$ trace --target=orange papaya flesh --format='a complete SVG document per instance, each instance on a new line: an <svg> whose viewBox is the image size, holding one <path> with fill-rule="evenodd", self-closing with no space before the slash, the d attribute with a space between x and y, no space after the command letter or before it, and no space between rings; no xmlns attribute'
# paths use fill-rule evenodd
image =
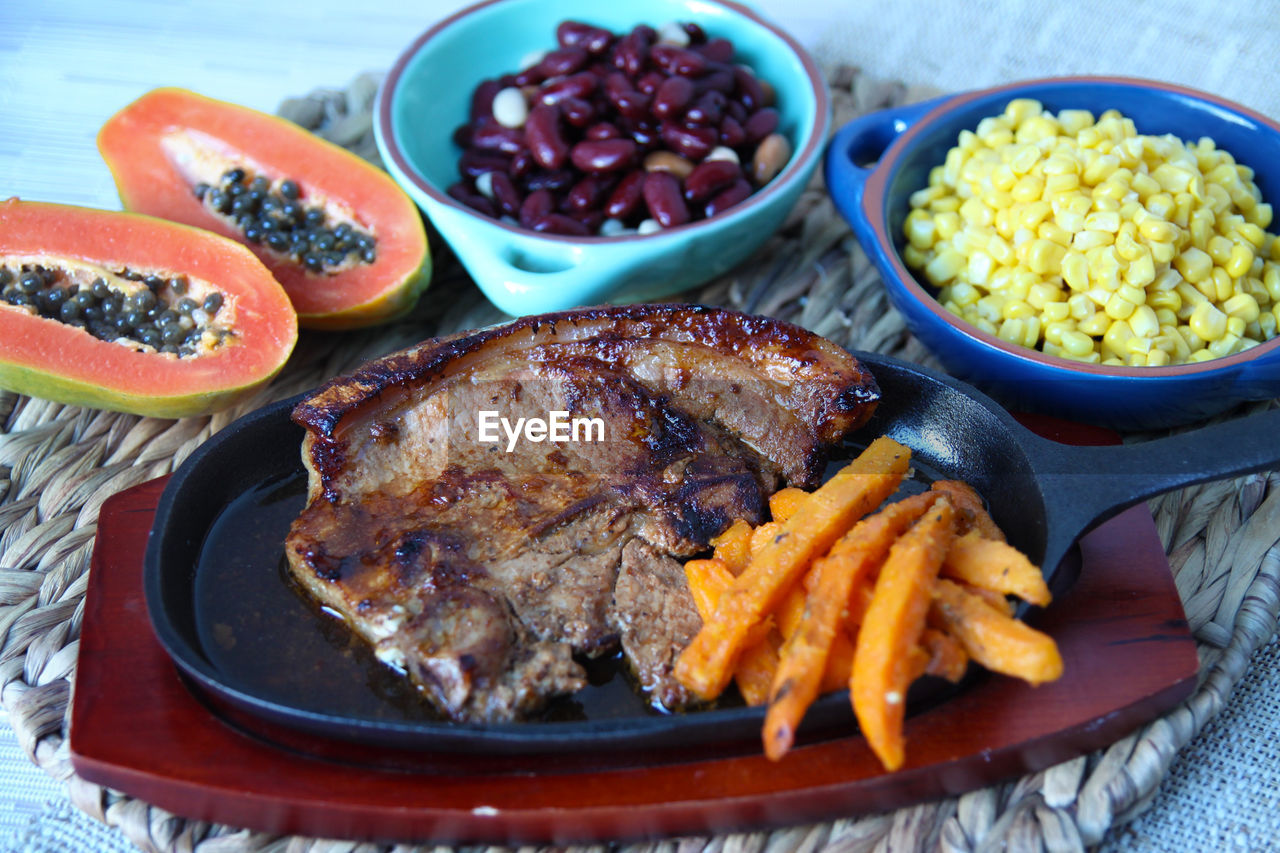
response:
<svg viewBox="0 0 1280 853"><path fill-rule="evenodd" d="M285 365L297 340L297 319L286 293L262 263L241 245L206 231L142 215L10 199L0 203L0 388L69 404L170 418L202 414L224 407L268 381ZM185 332L185 341L162 352L163 341L140 339L172 326ZM105 323L114 321L126 328L112 341ZM98 319L89 320L82 305L96 306ZM138 305L156 304L151 317ZM64 314L61 304L74 302L75 309Z"/></svg>
<svg viewBox="0 0 1280 853"><path fill-rule="evenodd" d="M245 244L262 260L288 292L303 327L327 329L348 329L384 323L410 311L430 280L431 261L421 213L389 175L350 152L284 119L175 88L163 88L147 93L108 120L98 135L98 147L113 175L126 209L204 228ZM290 236L296 231L310 237L341 224L374 240L370 261L360 248L309 269L297 244L270 246L259 233L251 236L253 217L243 219L244 212L221 212L211 202L212 190L226 190L226 175L236 169L244 173L244 188L260 177L275 202L295 201L305 210L322 209L325 221L312 227L278 209L262 214ZM320 259L335 252L330 248L310 253ZM287 180L297 193L281 194Z"/></svg>

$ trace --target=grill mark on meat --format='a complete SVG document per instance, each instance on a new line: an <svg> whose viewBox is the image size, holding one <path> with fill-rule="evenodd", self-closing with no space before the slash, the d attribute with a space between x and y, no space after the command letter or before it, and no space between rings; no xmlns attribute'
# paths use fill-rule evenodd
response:
<svg viewBox="0 0 1280 853"><path fill-rule="evenodd" d="M294 419L307 430L302 453L309 475L309 500L285 543L291 571L300 585L370 642L381 659L406 672L441 713L458 720L508 720L536 711L550 697L578 689L586 676L572 655L599 655L621 645L639 680L655 702L675 709L692 700L670 673L674 657L699 625L677 556L693 555L737 517L756 523L778 481L812 484L831 444L871 415L875 383L851 355L787 323L694 306L626 306L519 320L505 327L431 342L381 360L325 385L295 409ZM562 410L605 420L605 442L521 444L519 453L478 442L476 416L481 408L500 408L510 419Z"/></svg>

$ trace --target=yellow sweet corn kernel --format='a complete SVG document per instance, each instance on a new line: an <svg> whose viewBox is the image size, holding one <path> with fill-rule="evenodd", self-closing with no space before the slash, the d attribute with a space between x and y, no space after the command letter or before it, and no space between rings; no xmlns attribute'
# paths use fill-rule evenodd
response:
<svg viewBox="0 0 1280 853"><path fill-rule="evenodd" d="M1243 338L1246 332L1247 325L1244 320L1238 317L1228 316L1226 323L1226 334L1238 337Z"/></svg>
<svg viewBox="0 0 1280 853"><path fill-rule="evenodd" d="M1094 352L1095 341L1088 335L1076 330L1062 330L1059 336L1059 344L1066 355L1076 358L1082 358Z"/></svg>
<svg viewBox="0 0 1280 853"><path fill-rule="evenodd" d="M1128 320L1129 326L1134 335L1141 338L1154 338L1159 334L1160 326L1155 310L1148 304L1137 305Z"/></svg>
<svg viewBox="0 0 1280 853"><path fill-rule="evenodd" d="M1146 355L1146 366L1153 367L1167 366L1172 363L1171 355L1166 351L1161 349L1153 349Z"/></svg>
<svg viewBox="0 0 1280 853"><path fill-rule="evenodd" d="M1245 215L1248 222L1262 229L1269 228L1273 221L1273 206L1269 203L1259 203L1250 211Z"/></svg>
<svg viewBox="0 0 1280 853"><path fill-rule="evenodd" d="M1105 211L1099 211L1088 214L1084 219L1083 225L1085 229L1115 233L1120 230L1121 220L1119 212Z"/></svg>
<svg viewBox="0 0 1280 853"><path fill-rule="evenodd" d="M1124 280L1130 285L1141 288L1154 281L1156 276L1154 261L1150 252L1145 252L1137 258L1133 259L1123 275Z"/></svg>
<svg viewBox="0 0 1280 853"><path fill-rule="evenodd" d="M903 254L904 261L912 268L921 268L925 266L931 258L932 254L926 250L920 250L910 243L904 247Z"/></svg>
<svg viewBox="0 0 1280 853"><path fill-rule="evenodd" d="M940 285L947 282L956 277L966 264L963 255L950 248L945 248L938 252L937 256L925 266L924 271L927 278L935 285Z"/></svg>
<svg viewBox="0 0 1280 853"><path fill-rule="evenodd" d="M1048 172L1046 163L1045 195L1052 196L1061 194L1076 190L1080 185L1079 176L1073 172L1068 172L1056 174Z"/></svg>
<svg viewBox="0 0 1280 853"><path fill-rule="evenodd" d="M1062 322L1068 320L1070 315L1067 303L1062 301L1047 303L1040 308L1040 316L1046 324Z"/></svg>
<svg viewBox="0 0 1280 853"><path fill-rule="evenodd" d="M1032 229L1036 228L1053 213L1052 207L1049 202L1041 200L1028 203L1023 209L1019 218L1019 223L1021 227Z"/></svg>
<svg viewBox="0 0 1280 853"><path fill-rule="evenodd" d="M1163 309L1171 310L1176 312L1182 305L1182 300L1180 295L1174 290L1161 290L1157 291L1149 291L1147 295L1146 304L1156 311Z"/></svg>
<svg viewBox="0 0 1280 853"><path fill-rule="evenodd" d="M1083 230L1075 234L1072 239L1072 248L1080 252L1085 252L1093 248L1110 245L1114 242L1114 234L1104 231Z"/></svg>
<svg viewBox="0 0 1280 853"><path fill-rule="evenodd" d="M1225 265L1230 257L1233 246L1232 242L1226 237L1220 234L1215 234L1209 238L1208 243L1205 250L1216 265Z"/></svg>
<svg viewBox="0 0 1280 853"><path fill-rule="evenodd" d="M1235 291L1234 279L1221 267L1214 267L1211 275L1213 284L1213 292L1208 296L1219 304L1229 298Z"/></svg>
<svg viewBox="0 0 1280 853"><path fill-rule="evenodd" d="M1201 339L1205 341L1212 341L1217 340L1226 334L1227 318L1225 314L1213 305L1207 301L1196 306L1191 315L1188 324L1191 330Z"/></svg>
<svg viewBox="0 0 1280 853"><path fill-rule="evenodd" d="M1058 275L1061 270L1061 264L1067 252L1063 246L1051 240L1041 238L1030 243L1026 258L1027 265L1034 273L1043 274Z"/></svg>
<svg viewBox="0 0 1280 853"><path fill-rule="evenodd" d="M1246 275L1252 267L1255 257L1255 253L1247 244L1238 243L1233 245L1230 250L1228 259L1222 265L1226 272L1233 278L1239 279Z"/></svg>
<svg viewBox="0 0 1280 853"><path fill-rule="evenodd" d="M1041 223L1036 232L1040 238L1055 243L1061 248L1065 249L1071 245L1072 237L1072 233L1053 222L1046 221Z"/></svg>
<svg viewBox="0 0 1280 853"><path fill-rule="evenodd" d="M962 226L959 214L955 212L944 212L936 215L933 220L937 241L946 241L952 239L959 231Z"/></svg>
<svg viewBox="0 0 1280 853"><path fill-rule="evenodd" d="M1175 311L1168 308L1156 308L1156 315L1162 327L1166 325L1176 326L1178 322L1178 318Z"/></svg>
<svg viewBox="0 0 1280 853"><path fill-rule="evenodd" d="M1186 281L1196 283L1203 281L1211 275L1213 267L1212 258L1205 252L1197 248L1191 247L1183 251L1173 262L1174 266Z"/></svg>
<svg viewBox="0 0 1280 853"><path fill-rule="evenodd" d="M1170 223L1153 215L1151 215L1137 224L1138 231L1142 238L1150 243L1172 243L1177 239L1178 229Z"/></svg>
<svg viewBox="0 0 1280 853"><path fill-rule="evenodd" d="M1103 355L1110 355L1121 357L1127 352L1126 348L1128 341L1134 337L1127 323L1120 320L1111 320L1103 334L1101 347Z"/></svg>
<svg viewBox="0 0 1280 853"><path fill-rule="evenodd" d="M1153 261L1158 264L1169 264L1177 254L1177 246L1173 243L1154 242L1149 244L1149 247Z"/></svg>
<svg viewBox="0 0 1280 853"><path fill-rule="evenodd" d="M1280 303L1280 266L1272 265L1266 268L1262 280L1265 288L1270 298L1273 303Z"/></svg>
<svg viewBox="0 0 1280 853"><path fill-rule="evenodd" d="M1110 323L1114 322L1103 312L1098 312L1083 320L1078 320L1076 326L1077 330L1088 335L1095 336L1100 336L1105 333Z"/></svg>

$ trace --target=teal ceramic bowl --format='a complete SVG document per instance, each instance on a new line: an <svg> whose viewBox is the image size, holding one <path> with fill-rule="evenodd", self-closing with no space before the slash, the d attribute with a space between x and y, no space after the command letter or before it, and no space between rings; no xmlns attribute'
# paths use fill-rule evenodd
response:
<svg viewBox="0 0 1280 853"><path fill-rule="evenodd" d="M507 314L524 315L605 302L622 303L662 298L702 283L739 264L779 227L818 166L830 123L830 103L822 73L794 39L740 4L721 0L489 0L443 20L416 39L395 63L380 91L374 130L382 157L391 174L425 212L488 298ZM481 81L518 70L525 56L556 47L555 27L563 20L579 20L622 34L641 23L656 27L668 21L696 22L712 37L730 38L736 48L735 61L746 63L776 90L781 132L791 140L793 155L781 173L748 199L714 217L642 236L568 237L538 233L480 215L446 194L447 187L457 180L460 150L451 136L467 119L472 92Z"/></svg>

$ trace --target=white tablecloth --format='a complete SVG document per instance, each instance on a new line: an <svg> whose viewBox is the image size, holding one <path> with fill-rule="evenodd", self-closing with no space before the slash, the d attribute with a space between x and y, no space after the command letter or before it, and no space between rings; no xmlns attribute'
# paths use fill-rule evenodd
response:
<svg viewBox="0 0 1280 853"><path fill-rule="evenodd" d="M93 142L98 126L116 110L151 87L174 84L272 112L282 98L322 86L342 86L362 70L386 70L410 39L461 3L451 0L423 0L409 5L391 0L279 2L268 0L0 0L0 196L118 208L114 186ZM789 29L823 61L847 60L879 77L958 90L1020 79L1071 73L1113 74L1164 79L1215 93L1280 118L1280 5L1271 0L1212 3L1184 0L1054 2L1050 0L892 3L758 0L753 5ZM1280 717L1273 708L1280 691L1280 644L1271 642L1223 715L1178 760L1153 810L1111 840L1108 848L1150 851L1278 850ZM0 723L0 851L132 850L130 843L74 811L59 784L35 769L19 751L7 723Z"/></svg>

